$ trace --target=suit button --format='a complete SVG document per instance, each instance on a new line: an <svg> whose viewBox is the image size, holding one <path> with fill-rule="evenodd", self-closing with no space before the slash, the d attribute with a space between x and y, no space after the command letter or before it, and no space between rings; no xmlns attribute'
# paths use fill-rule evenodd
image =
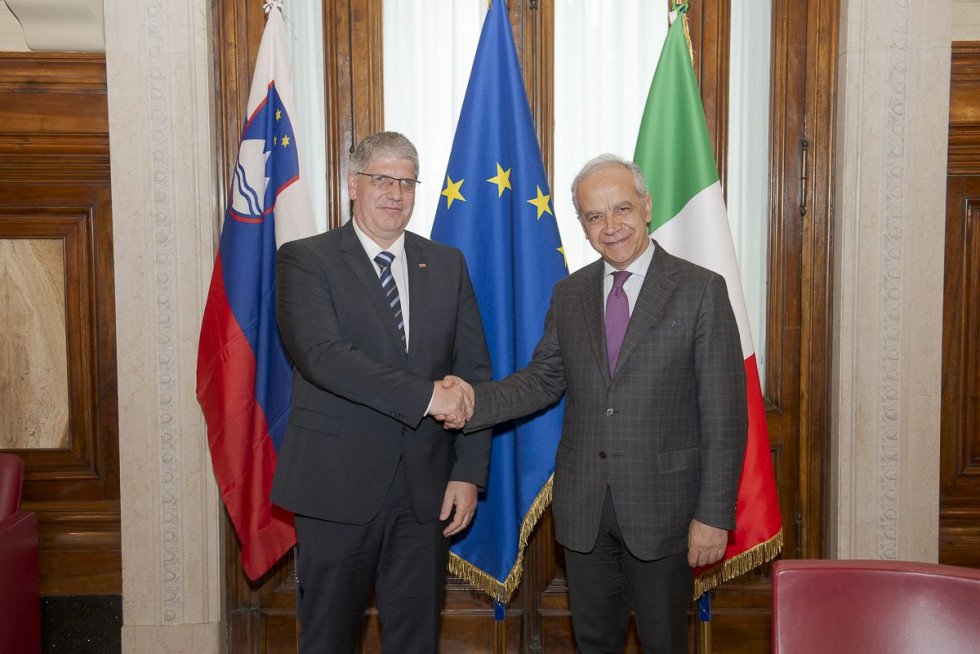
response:
<svg viewBox="0 0 980 654"><path fill-rule="evenodd" d="M606 413L607 416L612 416L614 413L614 409L610 408L607 408L605 413Z"/></svg>
<svg viewBox="0 0 980 654"><path fill-rule="evenodd" d="M602 459L606 459L607 457L607 455L605 451L600 451L599 453L599 457Z"/></svg>

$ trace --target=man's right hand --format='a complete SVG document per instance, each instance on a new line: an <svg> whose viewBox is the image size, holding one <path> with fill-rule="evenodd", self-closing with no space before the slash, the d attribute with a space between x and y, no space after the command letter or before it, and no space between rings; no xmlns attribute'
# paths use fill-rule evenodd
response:
<svg viewBox="0 0 980 654"><path fill-rule="evenodd" d="M461 429L472 416L475 402L475 395L471 385L464 380L454 375L448 375L440 382L434 382L435 390L429 413L439 420L443 422L446 429ZM446 410L439 410L450 406L442 403L442 399L448 397L452 406Z"/></svg>
<svg viewBox="0 0 980 654"><path fill-rule="evenodd" d="M434 389L432 401L429 408L428 414L443 422L446 429L459 429L463 427L473 412L473 396L471 387L464 381L457 377L451 377L460 383L448 382L451 376L441 381L433 382ZM465 393L465 389L469 389L469 393Z"/></svg>

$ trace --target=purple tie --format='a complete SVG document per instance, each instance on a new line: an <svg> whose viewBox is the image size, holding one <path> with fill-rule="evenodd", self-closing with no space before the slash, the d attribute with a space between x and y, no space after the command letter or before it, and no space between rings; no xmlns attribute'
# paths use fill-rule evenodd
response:
<svg viewBox="0 0 980 654"><path fill-rule="evenodd" d="M614 271L613 275L614 279L612 288L607 298L605 315L606 331L606 342L610 371L611 375L615 370L622 343L629 320L629 303L628 298L623 289L623 285L631 273L626 271Z"/></svg>

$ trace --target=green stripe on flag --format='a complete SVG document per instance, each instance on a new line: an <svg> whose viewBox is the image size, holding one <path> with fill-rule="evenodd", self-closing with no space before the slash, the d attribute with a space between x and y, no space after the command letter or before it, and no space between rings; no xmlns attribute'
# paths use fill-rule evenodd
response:
<svg viewBox="0 0 980 654"><path fill-rule="evenodd" d="M674 217L698 192L719 180L710 139L701 104L697 82L683 29L683 17L679 15L669 30L651 86L640 127L634 159L643 171L652 199L652 206L650 232L654 231ZM663 167L661 162L676 162L675 166Z"/></svg>

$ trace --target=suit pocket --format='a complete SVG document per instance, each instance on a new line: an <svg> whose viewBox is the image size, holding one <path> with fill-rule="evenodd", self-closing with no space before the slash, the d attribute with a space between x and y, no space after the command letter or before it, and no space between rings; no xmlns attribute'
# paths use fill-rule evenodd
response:
<svg viewBox="0 0 980 654"><path fill-rule="evenodd" d="M292 426L329 435L339 435L343 425L343 419L335 416L320 413L306 409L297 407L292 410L288 422Z"/></svg>
<svg viewBox="0 0 980 654"><path fill-rule="evenodd" d="M675 472L683 472L698 468L700 464L700 452L698 448L687 448L687 449L664 452L657 455L652 466L654 471L659 474L667 474Z"/></svg>
<svg viewBox="0 0 980 654"><path fill-rule="evenodd" d="M683 320L676 317L667 316L662 320L650 326L648 331L649 335L657 339L670 340L683 337L692 333L693 327Z"/></svg>

